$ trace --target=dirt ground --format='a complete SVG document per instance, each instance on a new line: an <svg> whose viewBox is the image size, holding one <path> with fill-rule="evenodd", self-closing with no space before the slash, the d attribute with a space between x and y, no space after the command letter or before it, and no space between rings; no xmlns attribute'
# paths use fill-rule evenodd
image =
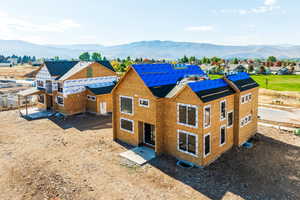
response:
<svg viewBox="0 0 300 200"><path fill-rule="evenodd" d="M300 199L300 137L269 128L259 127L259 132L255 138L253 149L234 148L222 156L215 162L206 168L183 169L176 166L176 161L173 157L163 156L156 158L144 166L137 166L121 158L118 154L130 148L124 144L113 142L110 117L96 117L89 115L77 116L64 121L44 119L33 121L27 121L19 117L15 111L0 112L0 200L98 200L103 199L107 200L136 199L209 199L224 200L245 199L249 200L256 199L270 200L275 199Z"/></svg>
<svg viewBox="0 0 300 200"><path fill-rule="evenodd" d="M38 67L34 67L30 65L17 65L19 66L9 67L0 67L0 78L11 78L16 79L31 78L35 77L36 73L36 71L40 68Z"/></svg>
<svg viewBox="0 0 300 200"><path fill-rule="evenodd" d="M260 88L259 91L259 103L262 104L272 104L285 106L289 106L296 107L300 108L300 91L298 92L292 91L294 92L288 91L277 91Z"/></svg>

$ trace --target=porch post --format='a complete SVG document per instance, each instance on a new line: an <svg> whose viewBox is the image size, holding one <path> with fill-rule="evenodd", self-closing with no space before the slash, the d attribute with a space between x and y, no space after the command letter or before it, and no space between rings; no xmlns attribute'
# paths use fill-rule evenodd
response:
<svg viewBox="0 0 300 200"><path fill-rule="evenodd" d="M26 115L28 115L28 111L27 100L27 95L25 98L26 113Z"/></svg>

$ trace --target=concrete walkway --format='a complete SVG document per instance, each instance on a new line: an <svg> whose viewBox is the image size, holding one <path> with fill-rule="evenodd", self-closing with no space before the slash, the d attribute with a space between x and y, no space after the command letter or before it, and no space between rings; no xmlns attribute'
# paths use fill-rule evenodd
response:
<svg viewBox="0 0 300 200"><path fill-rule="evenodd" d="M133 162L139 164L137 165L142 165L154 158L155 158L155 151L152 149L145 147L136 147L120 154L120 156L125 158Z"/></svg>
<svg viewBox="0 0 300 200"><path fill-rule="evenodd" d="M25 109L21 110L20 111L21 114L25 119L32 120L46 118L47 118L54 114L53 113L49 111L43 110L41 110L35 107L31 108L28 108L28 113L26 116L26 111Z"/></svg>
<svg viewBox="0 0 300 200"><path fill-rule="evenodd" d="M300 109L294 108L296 109L291 109L291 111L277 109L264 107L259 107L258 110L258 115L259 115L261 119L266 120L271 120L269 121L288 123L299 124L300 126Z"/></svg>

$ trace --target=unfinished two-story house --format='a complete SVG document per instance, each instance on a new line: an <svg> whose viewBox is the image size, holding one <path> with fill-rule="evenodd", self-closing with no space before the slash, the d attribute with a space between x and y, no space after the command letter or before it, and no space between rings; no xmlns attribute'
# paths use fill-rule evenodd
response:
<svg viewBox="0 0 300 200"><path fill-rule="evenodd" d="M200 166L205 166L212 162L234 145L239 146L245 142L256 133L257 128L258 84L245 73L234 74L221 79L209 80L199 66L191 65L153 64L141 64L139 65L132 65L113 90L113 135L115 140L119 140L135 146L144 146L154 149L157 155L162 154L166 154L171 155L181 160L185 160Z"/></svg>
<svg viewBox="0 0 300 200"><path fill-rule="evenodd" d="M111 92L117 81L117 76L111 64L107 61L92 62L72 61L53 61L49 62L45 62L36 76L36 88L21 93L27 95L38 95L38 107L41 109L45 109L60 113L66 116L80 113L89 112L100 114L105 114L112 111L112 99Z"/></svg>

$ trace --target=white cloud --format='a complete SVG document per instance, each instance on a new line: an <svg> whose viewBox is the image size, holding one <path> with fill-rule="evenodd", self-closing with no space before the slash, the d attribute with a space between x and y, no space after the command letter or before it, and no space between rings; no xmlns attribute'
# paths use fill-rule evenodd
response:
<svg viewBox="0 0 300 200"><path fill-rule="evenodd" d="M185 28L186 31L196 31L203 32L210 31L214 30L214 27L212 26L207 25L203 26L193 26Z"/></svg>
<svg viewBox="0 0 300 200"><path fill-rule="evenodd" d="M219 10L214 10L211 12L216 13L231 13L243 15L250 14L258 14L271 12L275 10L279 10L281 8L278 4L277 6L277 0L265 0L263 5L256 8L246 9L222 9L218 11Z"/></svg>
<svg viewBox="0 0 300 200"><path fill-rule="evenodd" d="M265 0L264 3L264 5L269 6L275 5L277 2L277 0Z"/></svg>

